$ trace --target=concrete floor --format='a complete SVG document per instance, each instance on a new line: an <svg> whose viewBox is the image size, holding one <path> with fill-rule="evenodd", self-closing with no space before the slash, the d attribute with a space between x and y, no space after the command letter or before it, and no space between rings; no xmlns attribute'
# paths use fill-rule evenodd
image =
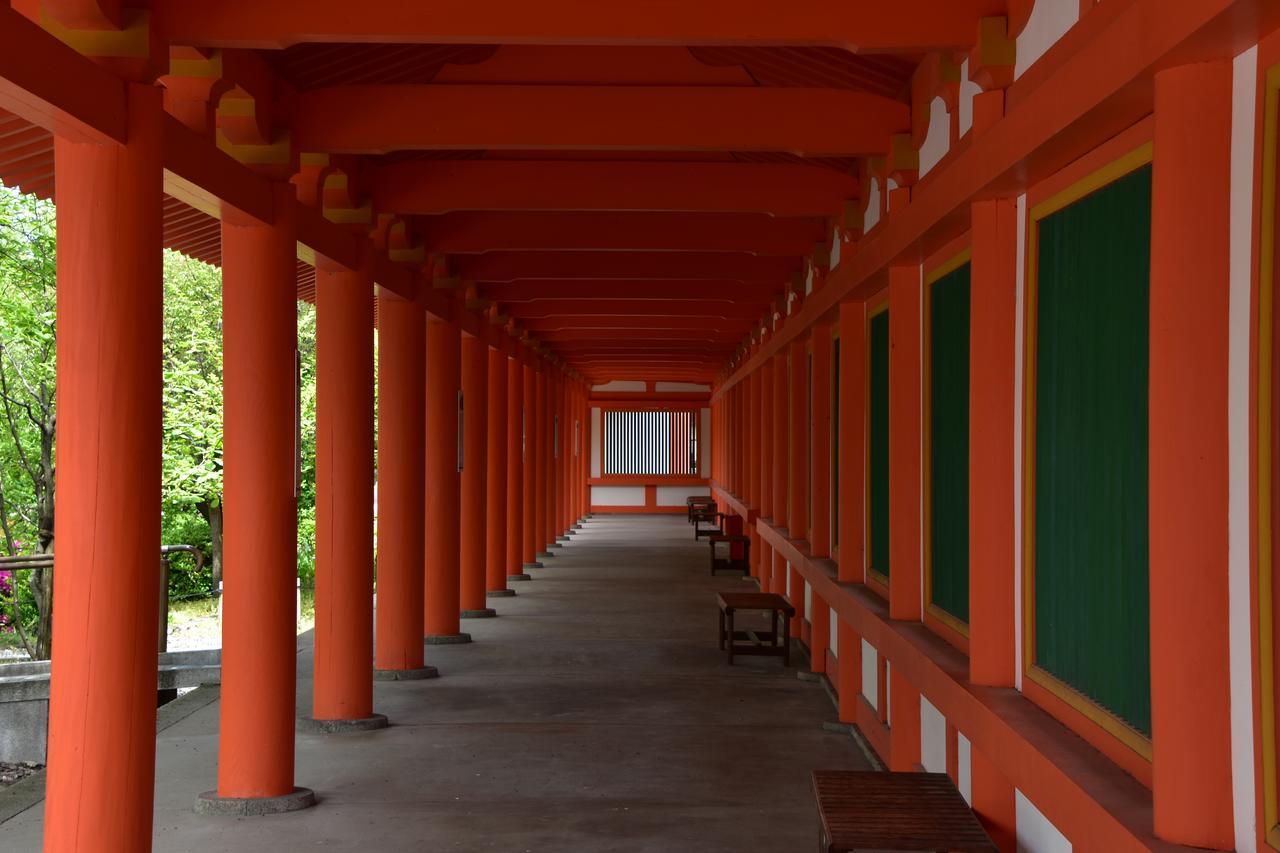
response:
<svg viewBox="0 0 1280 853"><path fill-rule="evenodd" d="M266 853L313 849L332 851L654 851L789 851L813 849L817 840L808 773L813 768L867 769L867 761L850 736L822 730L833 709L820 685L801 681L776 658L745 658L731 669L717 648L714 591L748 587L736 576L709 577L705 541L695 543L683 516L597 516L512 598L491 600L501 617L464 623L476 640L469 646L427 647L428 661L442 671L437 681L375 684L375 709L390 716L392 727L379 733L297 737L297 783L314 789L322 801L312 810L280 816L239 819L197 817L190 808L194 795L213 786L216 773L218 702L210 704L159 734L154 850ZM0 826L5 851L39 851L43 808L36 806ZM310 653L300 654L299 711L306 714L310 699Z"/></svg>

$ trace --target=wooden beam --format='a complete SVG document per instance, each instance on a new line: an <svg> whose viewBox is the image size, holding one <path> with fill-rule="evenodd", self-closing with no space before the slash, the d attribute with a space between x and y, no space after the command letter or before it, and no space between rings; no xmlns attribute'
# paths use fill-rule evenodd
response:
<svg viewBox="0 0 1280 853"><path fill-rule="evenodd" d="M349 0L311 0L302 15L296 5L255 0L156 0L151 4L154 26L169 43L230 47L281 48L304 42L499 44L706 45L764 46L777 45L816 45L868 51L920 51L939 48L969 48L980 16L1004 13L1005 3L994 0L906 0L834 4L824 0L743 3L738 0L650 0L642 5L555 0L533 3L522 0L438 0L429 4L389 0L367 0L354 8Z"/></svg>
<svg viewBox="0 0 1280 853"><path fill-rule="evenodd" d="M464 279L487 282L500 282L524 279L695 279L733 280L775 283L780 286L798 266L797 259L775 256L759 257L741 253L649 252L545 252L493 252L481 255L464 255L453 258L457 273Z"/></svg>
<svg viewBox="0 0 1280 853"><path fill-rule="evenodd" d="M847 157L884 153L893 135L910 131L910 109L906 103L859 90L780 87L457 85L340 85L301 92L293 106L292 137L299 150L344 153L386 153L399 150L443 149L740 151L789 152L804 156Z"/></svg>
<svg viewBox="0 0 1280 853"><path fill-rule="evenodd" d="M88 142L125 142L126 88L123 82L107 70L81 55L5 4L0 4L0 107L58 135Z"/></svg>
<svg viewBox="0 0 1280 853"><path fill-rule="evenodd" d="M699 251L744 252L761 255L805 255L824 234L823 220L813 218L776 218L760 214L523 212L485 211L463 211L418 219L414 225L424 236L426 251L444 254L466 254L502 250L528 250Z"/></svg>
<svg viewBox="0 0 1280 853"><path fill-rule="evenodd" d="M781 217L839 216L847 199L859 196L858 180L833 170L807 165L740 163L638 162L459 161L411 161L383 166L372 171L372 196L375 209L402 214L436 214L465 210L523 211L638 211L760 213Z"/></svg>

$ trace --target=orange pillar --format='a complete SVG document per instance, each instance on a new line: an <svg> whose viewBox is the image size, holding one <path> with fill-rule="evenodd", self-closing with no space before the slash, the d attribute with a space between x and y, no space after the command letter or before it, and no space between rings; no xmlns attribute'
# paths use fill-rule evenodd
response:
<svg viewBox="0 0 1280 853"><path fill-rule="evenodd" d="M894 771L910 772L918 770L921 759L921 735L920 694L901 673L898 668L890 666L889 679L890 743L889 770Z"/></svg>
<svg viewBox="0 0 1280 853"><path fill-rule="evenodd" d="M486 589L488 597L501 597L515 594L507 586L508 548L508 448L508 359L506 353L496 348L490 348L487 354L488 384L486 492Z"/></svg>
<svg viewBox="0 0 1280 853"><path fill-rule="evenodd" d="M788 528L793 539L809 540L809 455L808 448L810 411L809 407L808 374L808 355L806 339L802 336L790 345L790 385L788 397L789 431Z"/></svg>
<svg viewBox="0 0 1280 853"><path fill-rule="evenodd" d="M773 390L773 360L765 360L756 371L757 408L748 415L758 419L759 453L750 463L759 465L759 518L774 524L773 453L774 449L772 404ZM757 535L756 543L759 553L755 568L757 578L764 592L767 588L767 583L772 565L772 549L762 536Z"/></svg>
<svg viewBox="0 0 1280 853"><path fill-rule="evenodd" d="M548 385L550 365L543 363L535 376L535 393L531 449L535 463L534 496L534 533L537 552L536 556L539 561L553 557L548 548L549 542L547 535L548 488L550 481L548 469L549 456L546 445L549 431L547 427L548 409Z"/></svg>
<svg viewBox="0 0 1280 853"><path fill-rule="evenodd" d="M488 344L484 339L466 335L461 342L463 403L463 464L460 493L460 617L465 618L493 617L496 612L486 606L486 508L487 466Z"/></svg>
<svg viewBox="0 0 1280 853"><path fill-rule="evenodd" d="M197 799L197 810L249 812L246 801L275 800L272 808L305 807L315 800L308 790L294 788L295 683L296 679L296 439L295 435L296 265L295 198L290 184L272 185L275 221L267 226L230 211L222 219L224 372L224 483L225 511L222 676L217 790Z"/></svg>
<svg viewBox="0 0 1280 853"><path fill-rule="evenodd" d="M1013 688L1017 663L1013 620L1007 617L1016 607L1013 584L1015 551L1014 448L1018 446L1015 434L1015 393L1017 221L1014 199L992 199L971 205L970 430L969 486L970 678L974 683Z"/></svg>
<svg viewBox="0 0 1280 853"><path fill-rule="evenodd" d="M567 512L565 502L567 495L566 482L567 466L566 438L565 375L557 371L553 385L551 450L555 479L551 505L552 513L549 525L549 538L552 543L562 543L569 540L564 534L568 527Z"/></svg>
<svg viewBox="0 0 1280 853"><path fill-rule="evenodd" d="M866 333L866 305L860 302L847 302L840 305L839 314L840 344L838 433L837 462L839 495L837 524L839 556L838 570L840 582L863 582L865 578L865 471L867 338Z"/></svg>
<svg viewBox="0 0 1280 853"><path fill-rule="evenodd" d="M507 373L506 440L506 474L505 487L507 536L505 571L508 581L521 581L531 579L523 570L524 556L524 474L525 466L523 440L524 416L524 376L525 368L518 357L505 357L505 369Z"/></svg>
<svg viewBox="0 0 1280 853"><path fill-rule="evenodd" d="M789 445L788 388L789 372L787 353L785 347L772 360L773 367L771 374L773 385L769 392L766 416L773 418L770 434L772 445L770 456L772 467L771 481L773 490L773 520L776 527L788 529Z"/></svg>
<svg viewBox="0 0 1280 853"><path fill-rule="evenodd" d="M546 508L544 534L547 552L560 547L558 540L558 500L560 473L559 462L560 421L558 403L561 374L557 368L550 370L547 377L545 418L546 488L545 498Z"/></svg>
<svg viewBox="0 0 1280 853"><path fill-rule="evenodd" d="M460 481L458 445L459 437L458 409L461 380L461 336L460 327L431 317L426 325L425 488L424 564L424 638L430 643L470 642L470 636L460 631Z"/></svg>
<svg viewBox="0 0 1280 853"><path fill-rule="evenodd" d="M831 508L830 497L832 484L831 447L831 370L832 348L831 330L829 326L817 325L811 334L812 366L811 372L812 414L809 434L811 466L810 479L810 553L816 557L828 557L831 552Z"/></svg>
<svg viewBox="0 0 1280 853"><path fill-rule="evenodd" d="M890 532L890 615L892 619L917 620L921 619L921 349L921 278L919 266L891 267L889 272L890 384L889 396Z"/></svg>
<svg viewBox="0 0 1280 853"><path fill-rule="evenodd" d="M815 591L812 596L812 609L809 615L810 625L810 672L826 672L826 654L829 646L830 630L830 614L829 605Z"/></svg>
<svg viewBox="0 0 1280 853"><path fill-rule="evenodd" d="M313 704L310 727L326 731L380 728L387 725L386 716L373 714L372 679L373 643L373 518L374 490L373 283L370 266L348 271L321 259L316 268L317 316L316 517L316 563Z"/></svg>
<svg viewBox="0 0 1280 853"><path fill-rule="evenodd" d="M838 715L841 722L857 723L859 705L861 701L862 651L861 637L847 624L841 621L838 630L837 666L839 673L838 706ZM882 707L885 700L883 691L879 695L879 701Z"/></svg>
<svg viewBox="0 0 1280 853"><path fill-rule="evenodd" d="M424 478L425 462L425 315L421 307L386 290L378 291L378 449L377 590L375 653L375 677L391 680L428 678L437 675L435 668L424 666L423 641Z"/></svg>
<svg viewBox="0 0 1280 853"><path fill-rule="evenodd" d="M154 781L157 624L155 593L159 582L162 323L161 218L162 181L161 93L152 87L131 85L128 90L128 145L81 144L55 136L58 247L57 260L58 474L56 492L58 520L54 578L55 609L44 851L150 851Z"/></svg>
<svg viewBox="0 0 1280 853"><path fill-rule="evenodd" d="M744 388L747 399L747 415L744 421L748 459L747 472L747 487L745 503L748 509L754 508L759 512L761 505L762 478L761 449L762 428L760 412L760 374L758 370L749 375L738 384ZM762 545L758 530L753 524L747 529L750 540L750 569L759 575Z"/></svg>
<svg viewBox="0 0 1280 853"><path fill-rule="evenodd" d="M522 480L523 500L522 523L522 556L524 568L542 568L543 564L537 560L537 492L538 472L536 447L537 395L537 373L534 364L526 364L522 366L523 380L523 404L521 438L523 465Z"/></svg>
<svg viewBox="0 0 1280 853"><path fill-rule="evenodd" d="M970 748L970 773L972 806L976 815L1001 853L1013 853L1017 850L1016 837L1016 798L1014 786L985 754L975 746Z"/></svg>
<svg viewBox="0 0 1280 853"><path fill-rule="evenodd" d="M1226 60L1167 69L1156 75L1151 236L1149 426L1150 611L1154 826L1157 837L1179 844L1220 849L1233 849L1229 660L1228 544L1228 436L1229 268L1232 65Z"/></svg>

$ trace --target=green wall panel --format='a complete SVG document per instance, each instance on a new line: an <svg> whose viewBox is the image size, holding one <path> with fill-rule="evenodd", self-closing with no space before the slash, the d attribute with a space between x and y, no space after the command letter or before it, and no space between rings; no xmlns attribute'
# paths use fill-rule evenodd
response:
<svg viewBox="0 0 1280 853"><path fill-rule="evenodd" d="M932 283L929 290L930 332L930 414L930 515L931 603L966 624L969 617L969 370L970 266L966 263Z"/></svg>
<svg viewBox="0 0 1280 853"><path fill-rule="evenodd" d="M869 485L868 523L870 567L886 577L890 574L889 542L889 315L887 310L870 317L868 335L869 355L868 359Z"/></svg>
<svg viewBox="0 0 1280 853"><path fill-rule="evenodd" d="M1148 315L1151 169L1147 165L1040 221L1037 270L1034 563L1034 651L1036 664L1143 732L1150 734L1150 683L1148 567Z"/></svg>

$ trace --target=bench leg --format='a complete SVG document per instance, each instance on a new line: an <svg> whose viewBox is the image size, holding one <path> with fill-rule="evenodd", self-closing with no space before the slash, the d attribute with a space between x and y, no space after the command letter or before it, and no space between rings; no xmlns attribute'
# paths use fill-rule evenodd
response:
<svg viewBox="0 0 1280 853"><path fill-rule="evenodd" d="M729 610L727 614L728 626L727 644L728 658L728 665L733 666L734 650L734 638L735 634L734 623L734 610Z"/></svg>
<svg viewBox="0 0 1280 853"><path fill-rule="evenodd" d="M725 651L725 615L723 610L719 610L719 634L718 632L719 648L721 651Z"/></svg>
<svg viewBox="0 0 1280 853"><path fill-rule="evenodd" d="M790 636L789 627L790 615L783 613L783 633L782 637L783 649L784 666L789 667Z"/></svg>

